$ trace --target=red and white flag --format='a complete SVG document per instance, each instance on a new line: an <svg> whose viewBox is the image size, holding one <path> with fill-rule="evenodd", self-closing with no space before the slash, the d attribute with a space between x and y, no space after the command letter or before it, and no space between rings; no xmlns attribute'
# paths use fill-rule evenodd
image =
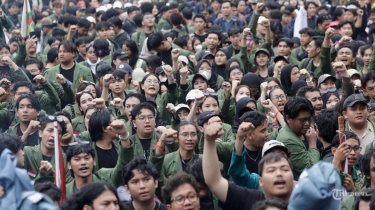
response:
<svg viewBox="0 0 375 210"><path fill-rule="evenodd" d="M54 142L55 146L54 150L55 154L55 166L54 181L56 186L61 189L62 192L60 201L62 202L66 200L66 181L65 174L64 161L60 140L58 137L58 128L57 121L55 121L54 124Z"/></svg>

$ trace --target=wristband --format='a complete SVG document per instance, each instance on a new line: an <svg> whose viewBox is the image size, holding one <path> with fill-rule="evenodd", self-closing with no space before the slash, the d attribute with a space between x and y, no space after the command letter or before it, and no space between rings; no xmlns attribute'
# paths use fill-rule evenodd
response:
<svg viewBox="0 0 375 210"><path fill-rule="evenodd" d="M124 138L125 137L121 137L121 135L119 135L119 139L122 141L127 141L129 138L129 134L130 136L129 132L127 132L127 136Z"/></svg>
<svg viewBox="0 0 375 210"><path fill-rule="evenodd" d="M156 144L154 145L155 149L159 150L161 153L165 155L166 154L167 154L164 149L164 148Z"/></svg>

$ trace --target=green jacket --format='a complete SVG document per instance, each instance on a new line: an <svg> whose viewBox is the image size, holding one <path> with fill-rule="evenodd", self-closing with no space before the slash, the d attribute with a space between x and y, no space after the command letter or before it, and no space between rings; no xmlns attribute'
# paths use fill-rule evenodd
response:
<svg viewBox="0 0 375 210"><path fill-rule="evenodd" d="M168 90L162 94L163 95L158 94L155 99L159 113L160 119L166 122L170 125L171 123L171 115L167 108L166 107L168 103L170 103L175 104L177 100L178 89L176 84L172 84L174 85L167 85Z"/></svg>
<svg viewBox="0 0 375 210"><path fill-rule="evenodd" d="M35 91L36 94L41 105L43 110L45 110L48 114L52 114L56 112L58 110L57 108L60 103L60 98L54 87L47 81L46 83L42 84L41 85L41 86L43 89L39 91Z"/></svg>
<svg viewBox="0 0 375 210"><path fill-rule="evenodd" d="M82 65L75 62L75 66L73 80L75 81L69 81L73 83L72 88L72 89L75 94L75 91L80 84L80 80L82 80L94 82L92 75L92 73L90 69ZM44 72L44 77L48 80L56 81L56 75L59 74L60 74L60 64L51 68Z"/></svg>
<svg viewBox="0 0 375 210"><path fill-rule="evenodd" d="M138 48L139 52L142 52L142 48L145 40L146 38L145 30L143 30L139 32L134 32L131 37L131 39L137 43Z"/></svg>
<svg viewBox="0 0 375 210"><path fill-rule="evenodd" d="M157 31L161 31L162 29L165 25L169 25L170 27L171 28L172 28L171 23L170 25L169 21L162 17L161 17L158 22L156 29Z"/></svg>
<svg viewBox="0 0 375 210"><path fill-rule="evenodd" d="M340 210L352 210L354 209L355 201L356 201L355 197L356 196L350 195L345 198L344 199L341 203ZM364 188L359 191L362 192L363 192L368 189L365 186Z"/></svg>
<svg viewBox="0 0 375 210"><path fill-rule="evenodd" d="M188 58L189 58L190 54L191 55L193 54L189 51L184 49L177 45L173 43L170 43L172 47L172 51L174 49L180 49L180 54L186 56ZM190 73L194 73L195 67L193 63L188 59L188 60L189 62L189 66L188 68Z"/></svg>
<svg viewBox="0 0 375 210"><path fill-rule="evenodd" d="M0 18L0 30L1 28L0 34L0 38L4 40L5 40L4 28L8 30L14 27L14 25L12 21L5 15L4 16L5 19Z"/></svg>
<svg viewBox="0 0 375 210"><path fill-rule="evenodd" d="M23 152L24 150L25 163L24 167L27 171L31 180L36 180L36 182L42 182L49 181L53 182L54 178L55 157L53 156L50 163L52 164L53 168L52 173L48 177L41 175L39 170L41 162L43 159L41 149L41 144L31 147L28 146L24 147ZM65 153L64 156L64 162L66 181L67 183L73 180L68 169L67 164L66 166ZM31 174L36 174L35 176Z"/></svg>
<svg viewBox="0 0 375 210"><path fill-rule="evenodd" d="M335 73L333 69L331 64L330 49L322 46L321 49L320 56L321 60L319 66L315 69L314 73L315 77L319 78L321 75L326 74L335 75ZM301 60L299 67L301 70L303 67L305 62L307 62L306 59L310 59L307 64L304 68L309 71L312 71L313 59L308 58Z"/></svg>
<svg viewBox="0 0 375 210"><path fill-rule="evenodd" d="M85 123L84 121L84 117L85 116L81 115L73 119L72 120L73 131L75 132L79 132L80 133L86 131Z"/></svg>
<svg viewBox="0 0 375 210"><path fill-rule="evenodd" d="M368 69L371 70L375 70L375 47L372 48L372 53Z"/></svg>
<svg viewBox="0 0 375 210"><path fill-rule="evenodd" d="M257 34L256 32L257 24L259 23L257 23L260 16L260 14L257 14L253 13L252 17L248 26L250 29L252 33L252 34L256 35ZM264 38L257 36L260 40L260 42L261 44L265 42Z"/></svg>
<svg viewBox="0 0 375 210"><path fill-rule="evenodd" d="M314 148L310 149L307 149L301 139L292 131L288 125L285 125L279 132L279 133L276 139L277 140L283 143L291 152L290 160L292 164L293 168L293 170L294 180L298 180L299 176L305 168L308 168L315 164L315 163L319 161L320 157L320 153L318 149Z"/></svg>
<svg viewBox="0 0 375 210"><path fill-rule="evenodd" d="M96 173L99 169L98 156L96 148L96 143L94 142L92 142L92 147L95 151L95 160L96 164L94 168L94 173ZM121 151L121 145L115 140L112 141L112 146L115 147L116 150L120 157Z"/></svg>
<svg viewBox="0 0 375 210"><path fill-rule="evenodd" d="M103 168L99 170L95 173L93 175L93 182L103 181L109 183L115 187L119 187L122 183L122 171L128 162L129 163L133 158L133 151L134 153L133 145L130 146L126 148L121 147L120 150L119 157L116 164L115 168ZM73 194L75 183L74 179L73 181L67 184L66 185L66 193L67 198L71 195Z"/></svg>
<svg viewBox="0 0 375 210"><path fill-rule="evenodd" d="M224 123L222 125L224 131L224 135L219 138L223 141L221 142L235 142L236 137L235 136L232 131L232 126L228 124ZM202 133L200 139L199 143L198 144L198 148L199 154L203 154L204 140L204 133Z"/></svg>
<svg viewBox="0 0 375 210"><path fill-rule="evenodd" d="M352 175L352 180L356 189L357 192L361 190L362 188L366 186L366 182L365 175L359 170L354 166L352 166L352 172L351 177ZM343 172L335 170L338 172L338 173L342 183L345 178L345 176Z"/></svg>
<svg viewBox="0 0 375 210"><path fill-rule="evenodd" d="M73 119L79 116L81 116L81 111L79 109L77 104L75 102L72 106L71 103L68 107L68 105L63 108L62 111L63 112L69 116L71 120L72 119Z"/></svg>
<svg viewBox="0 0 375 210"><path fill-rule="evenodd" d="M300 60L296 57L298 56L305 52L305 51L302 46L298 47L299 48L299 52L297 56L297 49L293 49L290 55L290 58L292 58L296 60Z"/></svg>

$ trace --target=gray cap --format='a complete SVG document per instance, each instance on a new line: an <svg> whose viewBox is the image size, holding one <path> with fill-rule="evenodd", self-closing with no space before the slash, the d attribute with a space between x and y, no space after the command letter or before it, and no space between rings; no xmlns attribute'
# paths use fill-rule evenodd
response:
<svg viewBox="0 0 375 210"><path fill-rule="evenodd" d="M334 81L335 83L337 79L335 79L337 78L329 74L324 74L320 76L318 80L317 87L319 87L322 82L323 82L328 78L332 78Z"/></svg>
<svg viewBox="0 0 375 210"><path fill-rule="evenodd" d="M348 107L350 107L359 102L362 102L367 105L368 107L367 102L363 95L359 94L354 94L350 95L344 102L343 107L345 109Z"/></svg>

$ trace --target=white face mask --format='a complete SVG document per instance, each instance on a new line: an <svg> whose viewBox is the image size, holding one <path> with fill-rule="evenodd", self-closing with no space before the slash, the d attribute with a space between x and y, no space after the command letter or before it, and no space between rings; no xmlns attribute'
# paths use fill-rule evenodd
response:
<svg viewBox="0 0 375 210"><path fill-rule="evenodd" d="M194 47L194 49L196 53L201 51L202 49L202 45L198 45Z"/></svg>
<svg viewBox="0 0 375 210"><path fill-rule="evenodd" d="M159 81L163 82L166 82L167 81L167 77L163 78Z"/></svg>
<svg viewBox="0 0 375 210"><path fill-rule="evenodd" d="M203 74L206 78L207 80L211 80L210 79L212 75L212 73L207 71L205 71L200 74Z"/></svg>

